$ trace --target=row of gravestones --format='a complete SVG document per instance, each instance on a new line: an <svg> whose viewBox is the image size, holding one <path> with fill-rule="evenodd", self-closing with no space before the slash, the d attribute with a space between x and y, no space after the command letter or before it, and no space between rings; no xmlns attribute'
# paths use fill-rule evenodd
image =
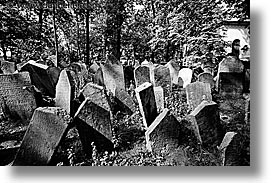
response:
<svg viewBox="0 0 275 183"><path fill-rule="evenodd" d="M94 142L98 149L99 150L112 150L113 146L112 141L112 112L113 108L108 95L104 87L91 83L89 83L79 91L79 98L82 98L82 102L80 106L74 106L73 100L76 98L76 89L74 80L69 70L61 70L55 89L55 107L42 107L36 108L35 101L34 99L34 104L29 104L33 110L29 110L28 117L32 116L29 125L17 154L13 163L13 165L47 165L50 161L52 156L58 145L66 134L70 122L74 121L79 132L83 147L87 153L91 153L91 142ZM133 113L135 110L135 105L132 99L123 88L115 87L114 91L116 102L123 109L129 113ZM5 78L16 77L16 83L22 88L20 84L24 84L18 78L17 76L28 76L29 86L30 82L29 72L19 72L21 73L4 75ZM10 80L6 81L7 87L11 82ZM77 111L74 110L75 107L79 107ZM37 65L37 63L32 63L32 65ZM17 111L23 111L21 109ZM6 90L1 87L1 89Z"/></svg>

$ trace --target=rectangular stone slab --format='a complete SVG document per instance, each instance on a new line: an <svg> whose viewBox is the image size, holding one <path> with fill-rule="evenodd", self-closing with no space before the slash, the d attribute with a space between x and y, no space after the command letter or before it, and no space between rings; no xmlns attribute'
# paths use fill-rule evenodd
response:
<svg viewBox="0 0 275 183"><path fill-rule="evenodd" d="M135 90L137 99L139 104L139 108L142 116L143 117L143 121L145 128L148 128L155 119L158 116L156 103L152 84L148 82L145 82L137 88Z"/></svg>
<svg viewBox="0 0 275 183"><path fill-rule="evenodd" d="M0 107L2 107L3 111L4 111L8 112L11 117L15 117L19 116L22 120L27 120L27 121L31 119L33 112L37 106L34 94L34 90L32 84L31 86L31 82L30 77L28 72L19 72L21 73L13 74L1 74L0 77Z"/></svg>
<svg viewBox="0 0 275 183"><path fill-rule="evenodd" d="M19 150L13 163L13 166L42 166L46 165L50 162L51 158L58 146L67 129L68 125L71 121L70 117L65 110L59 107L40 107L35 110L30 123L26 132Z"/></svg>

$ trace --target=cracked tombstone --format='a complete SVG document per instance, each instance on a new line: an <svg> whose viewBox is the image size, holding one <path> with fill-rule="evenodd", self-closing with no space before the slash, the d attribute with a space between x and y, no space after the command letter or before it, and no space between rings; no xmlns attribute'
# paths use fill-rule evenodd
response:
<svg viewBox="0 0 275 183"><path fill-rule="evenodd" d="M186 90L187 102L189 106L190 109L193 110L203 101L205 100L208 101L212 101L212 98L210 84L208 83L199 82L195 82L187 85Z"/></svg>
<svg viewBox="0 0 275 183"><path fill-rule="evenodd" d="M237 133L233 132L227 132L224 137L220 145L217 147L220 152L220 154L222 159L222 163L223 167L225 165L225 161L226 157L225 157L227 153L226 152L227 148L231 142L234 137Z"/></svg>
<svg viewBox="0 0 275 183"><path fill-rule="evenodd" d="M154 91L155 99L158 113L162 112L164 108L164 92L162 87L160 86L156 87L153 87Z"/></svg>
<svg viewBox="0 0 275 183"><path fill-rule="evenodd" d="M145 66L137 66L139 67L135 68L134 72L134 76L136 88L143 84L143 83L147 82L151 82L150 79L150 71L149 67Z"/></svg>
<svg viewBox="0 0 275 183"><path fill-rule="evenodd" d="M24 121L28 121L31 119L33 112L37 106L35 95L34 87L31 84L31 80L28 72L19 72L21 73L11 74L0 74L0 106L5 114L6 115L10 115L10 117L14 118L18 117Z"/></svg>
<svg viewBox="0 0 275 183"><path fill-rule="evenodd" d="M169 68L166 67L161 65L157 65L159 66L154 67L153 74L154 72L154 80L153 84L155 87L160 86L163 88L164 92L164 96L168 96L168 95L172 88L172 83Z"/></svg>
<svg viewBox="0 0 275 183"><path fill-rule="evenodd" d="M175 117L171 114L167 108L165 108L162 113L159 114L153 122L148 128L145 133L146 141L146 146L148 150L152 152L159 153L164 150L170 152L174 150L180 145L181 141L181 128L180 124Z"/></svg>
<svg viewBox="0 0 275 183"><path fill-rule="evenodd" d="M165 66L168 68L169 68L170 75L172 82L172 84L178 85L178 76L180 68L180 66L174 61L172 60L168 62Z"/></svg>
<svg viewBox="0 0 275 183"><path fill-rule="evenodd" d="M212 74L208 73L209 72L205 72L198 75L198 81L201 82L205 83L209 83L211 87L211 89L214 89L215 85L214 79Z"/></svg>
<svg viewBox="0 0 275 183"><path fill-rule="evenodd" d="M195 133L195 134L202 145L207 146L215 147L219 145L224 134L224 130L220 122L220 118L219 111L217 103L216 103L212 101L203 101L186 117L189 122L190 122Z"/></svg>
<svg viewBox="0 0 275 183"><path fill-rule="evenodd" d="M91 154L92 150L91 143L94 143L97 148L97 150L101 152L104 151L109 151L109 152L113 150L114 146L112 142L113 135L111 117L112 119L112 115L110 106L109 105L106 109L96 104L88 97L83 101L75 115L76 120L76 124L84 150L87 154Z"/></svg>
<svg viewBox="0 0 275 183"><path fill-rule="evenodd" d="M13 62L5 61L1 61L1 69L3 72L3 74L11 74L15 72L15 63Z"/></svg>
<svg viewBox="0 0 275 183"><path fill-rule="evenodd" d="M118 88L126 90L125 89L125 84L123 67L119 60L117 60L114 56L110 55L109 55L106 61L106 63L102 64L101 63L101 68L102 68L104 84L107 90L108 91L112 92L115 96L115 89Z"/></svg>
<svg viewBox="0 0 275 183"><path fill-rule="evenodd" d="M75 97L75 93L74 91L75 89L72 77L70 76L70 72L66 70L62 70L60 74L58 82L56 86L56 92L55 105L56 107L60 107L66 110L69 115L73 116L74 110L73 102L72 102Z"/></svg>
<svg viewBox="0 0 275 183"><path fill-rule="evenodd" d="M156 103L154 93L153 86L151 83L147 82L145 82L137 88L135 90L136 96L139 104L139 108L142 116L143 117L143 121L145 128L148 128L155 119L158 116Z"/></svg>
<svg viewBox="0 0 275 183"><path fill-rule="evenodd" d="M179 86L183 88L184 88L189 84L191 83L193 71L191 69L187 68L183 68L179 71L178 78ZM182 83L182 87L181 85Z"/></svg>
<svg viewBox="0 0 275 183"><path fill-rule="evenodd" d="M243 90L244 70L244 66L241 61L235 58L236 57L230 57L230 56L224 59L219 63L218 72L217 86L219 94L223 96L239 96L242 94Z"/></svg>
<svg viewBox="0 0 275 183"><path fill-rule="evenodd" d="M67 128L72 119L66 112L65 110L59 107L40 107L35 110L27 130L25 134L19 150L16 155L15 159L12 165L15 166L43 166L49 164L50 161L53 155L56 150L62 139L66 134Z"/></svg>

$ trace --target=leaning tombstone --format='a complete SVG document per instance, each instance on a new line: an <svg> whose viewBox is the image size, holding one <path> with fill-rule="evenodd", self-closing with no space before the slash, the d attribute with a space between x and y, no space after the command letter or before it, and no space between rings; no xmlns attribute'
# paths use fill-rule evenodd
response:
<svg viewBox="0 0 275 183"><path fill-rule="evenodd" d="M178 76L180 68L180 66L174 61L172 60L168 62L165 66L168 68L169 68L171 80L172 80L172 84L178 85Z"/></svg>
<svg viewBox="0 0 275 183"><path fill-rule="evenodd" d="M237 59L234 57L229 56L221 61L219 64L218 71L218 77L217 84L218 92L223 96L239 96L242 94L243 90L244 70L244 66L241 61Z"/></svg>
<svg viewBox="0 0 275 183"><path fill-rule="evenodd" d="M168 96L172 88L172 83L169 69L167 67L160 65L159 65L155 67L154 68L153 72L154 76L154 82L153 82L155 87L160 86L163 88L164 92L164 96Z"/></svg>
<svg viewBox="0 0 275 183"><path fill-rule="evenodd" d="M196 83L191 83L187 85L186 90L187 102L189 106L190 109L193 110L203 101L212 101L212 98L210 84L208 83L198 82L194 82Z"/></svg>
<svg viewBox="0 0 275 183"><path fill-rule="evenodd" d="M107 58L106 63L102 64L101 63L101 68L102 68L104 84L107 90L108 91L112 92L115 96L115 89L118 88L126 90L125 89L125 85L124 76L123 67L119 60L118 60L113 56L111 55Z"/></svg>
<svg viewBox="0 0 275 183"><path fill-rule="evenodd" d="M166 151L170 152L174 150L180 145L181 137L181 128L180 124L175 117L171 114L167 108L165 108L162 113L158 115L151 125L148 128L145 133L146 141L146 146L149 151L153 151L155 153L159 153L162 151Z"/></svg>
<svg viewBox="0 0 275 183"><path fill-rule="evenodd" d="M57 107L40 107L35 110L27 130L25 134L19 150L16 155L15 159L12 165L15 166L43 166L49 164L51 158L56 150L62 139L66 134L67 128L71 120L70 116L66 112L64 109Z"/></svg>
<svg viewBox="0 0 275 183"><path fill-rule="evenodd" d="M77 118L76 123L77 128L79 132L80 138L82 142L84 150L88 153L92 153L92 149L91 145L92 141L96 147L98 151L110 151L113 149L113 145L112 141L113 135L111 119L111 115L112 115L110 110L107 110L96 104L89 98L88 98L83 101L75 115L75 118Z"/></svg>
<svg viewBox="0 0 275 183"><path fill-rule="evenodd" d="M150 79L150 71L149 67L145 66L137 66L139 67L135 68L134 73L134 75L136 87L138 87L144 83L147 82L151 82Z"/></svg>
<svg viewBox="0 0 275 183"><path fill-rule="evenodd" d="M130 115L134 113L135 111L135 103L131 97L125 90L119 88L115 90L115 99L117 106L114 106L114 110L118 110L118 109L122 111L123 112L125 112Z"/></svg>
<svg viewBox="0 0 275 183"><path fill-rule="evenodd" d="M183 68L179 71L178 78L181 78L183 83L183 88L184 88L189 84L190 84L192 79L192 75L193 71L191 69L187 68Z"/></svg>
<svg viewBox="0 0 275 183"><path fill-rule="evenodd" d="M143 117L143 121L145 128L148 128L152 123L154 121L158 114L157 112L157 108L154 93L153 86L151 83L147 82L144 83L135 89L136 96L139 104L139 108L142 116Z"/></svg>
<svg viewBox="0 0 275 183"><path fill-rule="evenodd" d="M212 101L203 101L185 118L191 123L195 133L199 141L205 146L216 147L220 144L222 139L224 135L224 130L220 122L220 118L219 111L217 103L216 103Z"/></svg>
<svg viewBox="0 0 275 183"><path fill-rule="evenodd" d="M164 92L162 87L160 86L156 87L153 87L154 91L155 99L158 113L162 112L164 108Z"/></svg>
<svg viewBox="0 0 275 183"><path fill-rule="evenodd" d="M214 89L215 88L215 84L214 80L213 75L207 72L205 72L198 75L198 81L201 82L205 83L209 83L211 87L211 89Z"/></svg>
<svg viewBox="0 0 275 183"><path fill-rule="evenodd" d="M233 138L237 133L233 132L227 132L224 137L220 145L217 147L220 152L220 155L222 160L222 164L224 167L225 163L225 156L227 148L231 142Z"/></svg>
<svg viewBox="0 0 275 183"><path fill-rule="evenodd" d="M0 77L0 106L3 106L4 110L3 111L7 113L9 113L5 115L9 115L13 118L14 118L18 117L24 121L29 121L31 118L33 112L37 106L35 95L34 87L31 85L31 81L30 76L28 72L19 72L21 73L13 74L1 74Z"/></svg>
<svg viewBox="0 0 275 183"><path fill-rule="evenodd" d="M3 72L3 74L11 74L15 72L15 63L13 62L5 61L1 61L1 69Z"/></svg>
<svg viewBox="0 0 275 183"><path fill-rule="evenodd" d="M62 70L60 74L58 82L56 86L55 105L56 107L60 107L64 109L65 109L68 114L73 115L74 112L73 108L73 104L72 102L75 97L74 94L75 94L74 90L75 90L74 84L70 75L70 72L66 70Z"/></svg>

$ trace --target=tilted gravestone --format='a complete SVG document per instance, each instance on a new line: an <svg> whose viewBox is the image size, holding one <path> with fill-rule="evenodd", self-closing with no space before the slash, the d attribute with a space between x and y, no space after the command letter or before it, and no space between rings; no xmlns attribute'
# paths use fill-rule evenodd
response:
<svg viewBox="0 0 275 183"><path fill-rule="evenodd" d="M243 91L244 73L244 66L241 61L235 58L236 57L231 57L229 56L221 61L219 64L218 71L218 75L217 86L219 93L223 96L237 96L241 95Z"/></svg>
<svg viewBox="0 0 275 183"><path fill-rule="evenodd" d="M34 89L32 85L31 84L31 80L28 72L19 72L21 73L13 74L1 74L0 77L0 107L3 108L3 112L8 113L11 117L15 117L19 116L23 121L29 121L31 118L33 112L37 106L34 93Z"/></svg>
<svg viewBox="0 0 275 183"><path fill-rule="evenodd" d="M126 90L125 89L125 83L124 76L123 67L119 60L112 56L107 58L106 63L102 64L101 63L101 68L102 68L104 84L107 90L108 91L112 92L115 96L115 89L118 88Z"/></svg>
<svg viewBox="0 0 275 183"><path fill-rule="evenodd" d="M200 82L209 83L212 90L213 88L214 90L215 84L214 79L212 74L208 73L209 72L205 72L198 75L198 81Z"/></svg>
<svg viewBox="0 0 275 183"><path fill-rule="evenodd" d="M170 75L171 79L173 84L178 85L178 76L180 68L180 67L176 62L172 60L173 61L170 61L165 65L168 69L169 67Z"/></svg>
<svg viewBox="0 0 275 183"><path fill-rule="evenodd" d="M83 89L82 89L80 93L84 96L84 99L90 98L88 99L90 100L97 105L108 111L111 111L110 105L107 96L103 87L92 83L87 83Z"/></svg>
<svg viewBox="0 0 275 183"><path fill-rule="evenodd" d="M180 137L181 133L181 129L180 124L175 117L171 114L167 108L165 108L162 113L158 115L151 125L150 125L145 133L146 141L146 146L149 151L157 152L161 152L162 150L171 151L175 149L179 146L181 139Z"/></svg>
<svg viewBox="0 0 275 183"><path fill-rule="evenodd" d="M31 60L26 63L20 66L18 66L18 70L21 71L27 71L30 73L30 77L33 85L40 90L42 94L52 97L55 97L55 86L53 82L52 84L53 79L49 76L48 70L49 66L37 63L34 61Z"/></svg>
<svg viewBox="0 0 275 183"><path fill-rule="evenodd" d="M81 140L84 148L86 152L92 152L91 145L93 141L99 151L110 150L113 148L112 138L113 136L111 117L112 113L108 110L99 106L93 102L90 98L87 98L80 106L78 110L75 115L75 118L79 119L76 124L78 129Z"/></svg>
<svg viewBox="0 0 275 183"><path fill-rule="evenodd" d="M15 72L15 63L13 62L5 61L1 61L0 65L1 63L1 69L3 72L3 74L11 74Z"/></svg>
<svg viewBox="0 0 275 183"><path fill-rule="evenodd" d="M153 74L154 72L154 82L153 82L155 87L160 86L163 88L164 92L164 96L168 96L168 95L172 88L172 81L170 76L170 72L168 68L164 66L160 65L154 67Z"/></svg>
<svg viewBox="0 0 275 183"><path fill-rule="evenodd" d="M35 110L27 130L24 136L22 143L13 163L13 166L41 166L49 164L50 160L62 139L66 134L66 132L68 125L72 120L70 116L68 115L64 109L57 107L40 107Z"/></svg>
<svg viewBox="0 0 275 183"><path fill-rule="evenodd" d="M164 102L165 104L164 99L164 92L162 87L160 86L156 87L153 87L154 91L155 99L158 113L162 112L164 108Z"/></svg>
<svg viewBox="0 0 275 183"><path fill-rule="evenodd" d="M121 89L116 89L115 92L115 99L117 106L113 107L116 108L118 108L124 112L128 113L130 115L135 112L135 104L132 98L131 97L125 90ZM116 110L115 108L114 110Z"/></svg>
<svg viewBox="0 0 275 183"><path fill-rule="evenodd" d="M212 98L210 84L208 83L198 82L194 82L196 83L191 83L187 85L186 90L187 102L189 106L190 109L193 110L203 101L212 101Z"/></svg>
<svg viewBox="0 0 275 183"><path fill-rule="evenodd" d="M180 77L181 78L183 83L182 87L184 88L189 84L191 83L192 77L192 70L188 68L182 68L179 72L178 77L178 81Z"/></svg>
<svg viewBox="0 0 275 183"><path fill-rule="evenodd" d="M62 70L60 74L58 82L56 86L55 105L56 107L60 107L66 110L68 114L73 115L73 104L72 102L75 97L75 88L72 77L70 76L70 72L66 70Z"/></svg>
<svg viewBox="0 0 275 183"><path fill-rule="evenodd" d="M145 66L137 66L139 67L135 68L134 73L134 75L136 87L138 87L144 83L147 82L151 82L150 79L150 71L149 67Z"/></svg>
<svg viewBox="0 0 275 183"><path fill-rule="evenodd" d="M71 68L75 73L75 77L77 77L77 80L78 82L76 87L79 88L80 91L84 86L85 85L88 78L88 72L86 64L82 63L74 62L73 64L72 62L70 66Z"/></svg>
<svg viewBox="0 0 275 183"><path fill-rule="evenodd" d="M224 135L224 130L220 122L220 118L219 111L217 103L216 103L212 101L202 101L200 105L199 105L186 117L188 121L192 124L193 129L199 141L205 146L215 147L219 145Z"/></svg>
<svg viewBox="0 0 275 183"><path fill-rule="evenodd" d="M234 137L237 133L233 132L227 132L224 137L220 145L219 147L218 145L218 151L219 149L222 160L222 165L225 165L225 160L226 156L225 158L227 148L231 142Z"/></svg>
<svg viewBox="0 0 275 183"><path fill-rule="evenodd" d="M137 88L135 90L136 96L139 104L139 108L142 116L143 117L143 121L145 128L148 128L155 119L158 116L156 103L154 93L153 86L151 83L147 82L145 82Z"/></svg>

